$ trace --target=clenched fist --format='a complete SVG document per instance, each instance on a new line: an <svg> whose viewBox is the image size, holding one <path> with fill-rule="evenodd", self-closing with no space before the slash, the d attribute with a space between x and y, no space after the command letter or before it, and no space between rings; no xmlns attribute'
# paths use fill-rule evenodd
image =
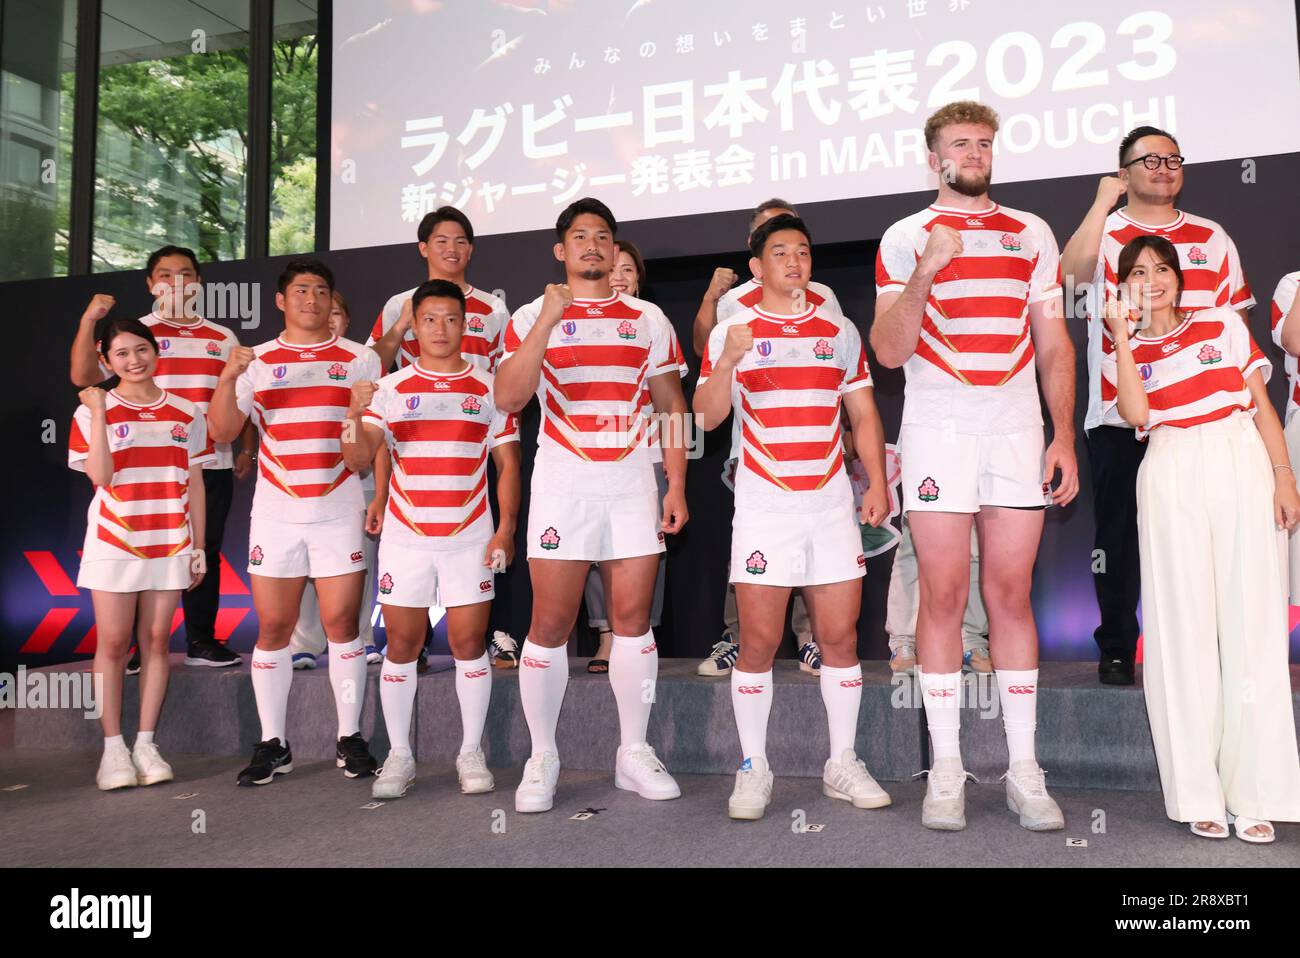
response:
<svg viewBox="0 0 1300 958"><path fill-rule="evenodd" d="M962 254L964 246L961 234L950 226L936 225L931 231L921 257L921 266L929 271L936 272L944 268L955 258Z"/></svg>
<svg viewBox="0 0 1300 958"><path fill-rule="evenodd" d="M724 267L716 268L705 296L706 299L716 302L736 283L737 275L735 271Z"/></svg>
<svg viewBox="0 0 1300 958"><path fill-rule="evenodd" d="M229 358L220 375L220 380L229 382L236 380L248 367L254 359L254 348L239 345L232 347Z"/></svg>
<svg viewBox="0 0 1300 958"><path fill-rule="evenodd" d="M406 332L411 329L414 321L413 302L413 298L407 298L403 302L398 320L396 324L399 334L405 336Z"/></svg>
<svg viewBox="0 0 1300 958"><path fill-rule="evenodd" d="M106 409L106 396L105 391L97 386L93 386L82 389L78 395L81 402L84 405L93 413L102 412Z"/></svg>
<svg viewBox="0 0 1300 958"><path fill-rule="evenodd" d="M722 361L735 365L739 364L752 347L754 338L751 326L746 323L737 323L729 327L726 333L722 357Z"/></svg>
<svg viewBox="0 0 1300 958"><path fill-rule="evenodd" d="M94 294L80 321L84 324L88 323L93 325L106 316L115 304L115 298L107 294Z"/></svg>
<svg viewBox="0 0 1300 958"><path fill-rule="evenodd" d="M363 412L369 407L377 388L376 381L356 381L351 388L351 393L349 417Z"/></svg>
<svg viewBox="0 0 1300 958"><path fill-rule="evenodd" d="M1099 183L1096 200L1108 209L1116 205L1127 189L1126 184L1116 176L1102 177Z"/></svg>
<svg viewBox="0 0 1300 958"><path fill-rule="evenodd" d="M549 284L545 287L542 305L539 314L539 320L548 323L553 326L559 323L567 309L573 301L574 297L573 292L567 284Z"/></svg>

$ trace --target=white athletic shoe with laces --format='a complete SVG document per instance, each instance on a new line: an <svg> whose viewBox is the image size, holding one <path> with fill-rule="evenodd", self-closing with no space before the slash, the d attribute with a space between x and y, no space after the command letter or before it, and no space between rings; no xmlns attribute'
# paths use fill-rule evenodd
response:
<svg viewBox="0 0 1300 958"><path fill-rule="evenodd" d="M854 807L865 809L884 807L891 804L892 799L878 784L852 749L845 749L838 762L830 759L825 763L823 781L823 793L828 797L851 802Z"/></svg>
<svg viewBox="0 0 1300 958"><path fill-rule="evenodd" d="M548 811L552 809L560 770L560 761L554 752L548 751L529 759L525 766L520 784L515 792L515 808L518 813L536 813Z"/></svg>
<svg viewBox="0 0 1300 958"><path fill-rule="evenodd" d="M637 792L641 797L652 800L669 800L681 797L679 786L655 753L652 747L645 743L635 745L619 747L616 760L615 784L618 788Z"/></svg>
<svg viewBox="0 0 1300 958"><path fill-rule="evenodd" d="M399 753L391 749L372 785L372 799L394 799L402 797L415 782L416 764L413 755L409 752Z"/></svg>
<svg viewBox="0 0 1300 958"><path fill-rule="evenodd" d="M925 827L938 830L960 830L966 827L964 811L964 787L967 775L959 758L946 758L933 761L927 777L927 791L923 801L922 823Z"/></svg>
<svg viewBox="0 0 1300 958"><path fill-rule="evenodd" d="M462 794L475 794L493 791L495 787L494 777L486 765L484 753L479 748L469 752L461 752L456 759L456 768Z"/></svg>
<svg viewBox="0 0 1300 958"><path fill-rule="evenodd" d="M757 820L762 818L767 807L770 803L774 777L764 756L744 759L737 772L735 786L728 803L729 818L743 820Z"/></svg>
<svg viewBox="0 0 1300 958"><path fill-rule="evenodd" d="M138 785L138 775L130 752L123 746L106 748L103 754L96 778L98 788L105 791Z"/></svg>
<svg viewBox="0 0 1300 958"><path fill-rule="evenodd" d="M1045 831L1064 829L1063 815L1057 803L1048 795L1045 785L1044 772L1034 760L1022 760L1012 764L1003 777L1007 787L1007 803L1010 810L1019 814L1021 826L1032 831Z"/></svg>
<svg viewBox="0 0 1300 958"><path fill-rule="evenodd" d="M174 776L171 766L161 757L158 747L153 742L136 744L130 757L136 770L138 785L145 786L173 780Z"/></svg>

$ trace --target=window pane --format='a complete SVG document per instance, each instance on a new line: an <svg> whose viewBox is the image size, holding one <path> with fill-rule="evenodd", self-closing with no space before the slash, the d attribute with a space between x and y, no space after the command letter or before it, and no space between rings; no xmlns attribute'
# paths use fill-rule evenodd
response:
<svg viewBox="0 0 1300 958"><path fill-rule="evenodd" d="M203 261L241 258L245 248L245 187L249 45L247 0L102 0L93 268L103 270L143 267L150 251L166 242L192 247Z"/></svg>
<svg viewBox="0 0 1300 958"><path fill-rule="evenodd" d="M273 50L271 173L272 180L269 249L271 256L315 250L317 65L318 61L316 0L276 0L274 5L275 39Z"/></svg>
<svg viewBox="0 0 1300 958"><path fill-rule="evenodd" d="M5 41L0 53L0 281L66 275L68 264L68 222L72 170L71 161L76 15L76 0L7 0L0 6L3 16L0 32Z"/></svg>

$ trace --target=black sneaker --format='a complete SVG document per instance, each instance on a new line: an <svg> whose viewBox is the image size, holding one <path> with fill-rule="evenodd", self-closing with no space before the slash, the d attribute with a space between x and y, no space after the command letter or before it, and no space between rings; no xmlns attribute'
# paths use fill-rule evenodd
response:
<svg viewBox="0 0 1300 958"><path fill-rule="evenodd" d="M210 667L240 666L242 660L239 655L230 650L227 646L212 639L202 639L188 645L187 652L184 664L189 666Z"/></svg>
<svg viewBox="0 0 1300 958"><path fill-rule="evenodd" d="M125 668L125 674L128 676L138 675L141 671L141 658L139 649L137 645L132 651Z"/></svg>
<svg viewBox="0 0 1300 958"><path fill-rule="evenodd" d="M370 754L366 742L359 732L338 740L336 752L336 765L344 770L345 776L349 778L368 777L374 774L378 765L376 759Z"/></svg>
<svg viewBox="0 0 1300 958"><path fill-rule="evenodd" d="M252 786L270 784L276 774L284 774L293 771L291 751L287 742L282 746L278 737L256 744L250 765L239 773L237 780L238 786Z"/></svg>
<svg viewBox="0 0 1300 958"><path fill-rule="evenodd" d="M1135 684L1135 673L1133 660L1122 657L1114 657L1106 656L1101 659L1099 665L1099 681L1103 684L1121 686L1131 686Z"/></svg>
<svg viewBox="0 0 1300 958"><path fill-rule="evenodd" d="M422 675L428 673L429 667L427 657L427 650L423 648L418 652L417 665L417 674Z"/></svg>

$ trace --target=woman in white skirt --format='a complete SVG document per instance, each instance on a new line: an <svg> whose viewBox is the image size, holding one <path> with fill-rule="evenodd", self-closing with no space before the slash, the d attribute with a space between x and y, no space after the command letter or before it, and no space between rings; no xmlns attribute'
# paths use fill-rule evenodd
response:
<svg viewBox="0 0 1300 958"><path fill-rule="evenodd" d="M1144 635L1144 690L1167 814L1204 838L1226 838L1231 822L1239 839L1260 844L1275 840L1271 820L1300 821L1300 773L1289 676L1284 533L1300 519L1300 501L1280 422L1264 387L1271 368L1237 313L1225 307L1185 313L1176 308L1184 282L1175 247L1161 236L1141 236L1122 249L1116 270L1121 301L1107 303L1102 395L1150 446L1138 473L1137 497Z"/></svg>
<svg viewBox="0 0 1300 958"><path fill-rule="evenodd" d="M202 464L214 458L203 416L193 403L160 389L153 381L159 346L152 332L136 319L103 320L98 338L104 363L118 380L116 387L96 386L82 390L72 426L69 447L69 467L85 472L95 486L77 584L92 593L98 642L93 667L105 743L96 783L104 790L169 781L174 775L153 740L169 677L168 647L171 624L182 590L192 589L203 579L204 506ZM133 750L128 752L121 733L122 685L134 622L142 658L139 729Z"/></svg>

